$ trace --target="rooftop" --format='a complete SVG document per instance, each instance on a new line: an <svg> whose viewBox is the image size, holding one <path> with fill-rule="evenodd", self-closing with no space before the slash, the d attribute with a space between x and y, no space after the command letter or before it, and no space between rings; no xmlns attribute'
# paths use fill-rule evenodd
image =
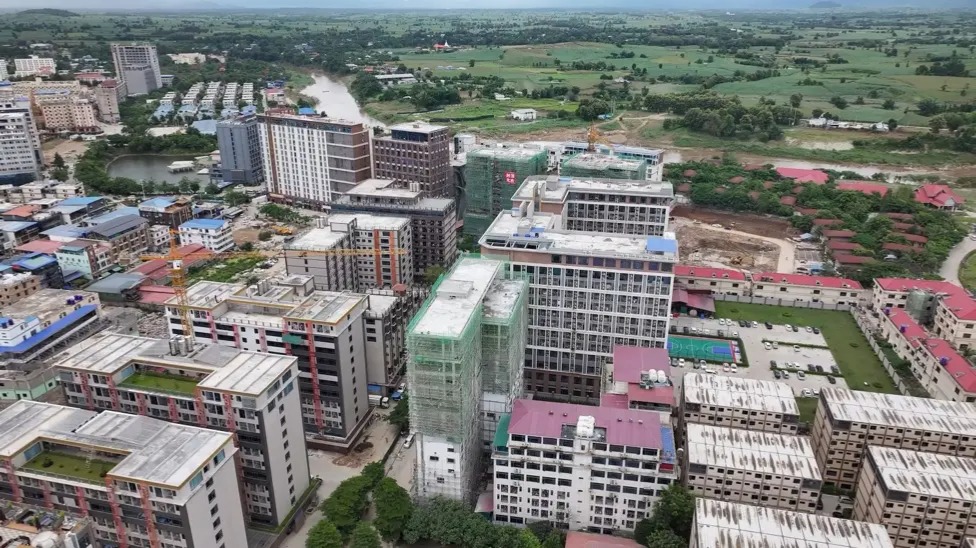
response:
<svg viewBox="0 0 976 548"><path fill-rule="evenodd" d="M536 212L531 217L518 215L510 211L502 211L495 219L480 240L482 246L501 249L510 248L526 252L538 251L547 253L577 255L594 255L604 257L617 257L641 260L672 262L677 261L677 243L672 232L661 236L629 236L591 232L564 231L560 229L561 221L558 215Z"/></svg>
<svg viewBox="0 0 976 548"><path fill-rule="evenodd" d="M528 290L527 286L527 282L519 280L508 280L496 278L491 284L483 300L483 311L485 318L493 318L500 319L509 318L516 312L515 305L518 301L519 297Z"/></svg>
<svg viewBox="0 0 976 548"><path fill-rule="evenodd" d="M216 219L192 219L181 224L179 228L182 229L203 229L218 230L223 228L228 222L228 221Z"/></svg>
<svg viewBox="0 0 976 548"><path fill-rule="evenodd" d="M331 227L324 227L322 228L313 228L300 235L291 242L285 245L285 250L308 251L312 251L330 249L334 248L345 240L349 240L349 232L343 232L333 231Z"/></svg>
<svg viewBox="0 0 976 548"><path fill-rule="evenodd" d="M457 262L452 270L444 276L429 299L429 304L426 309L422 309L412 326L411 334L423 336L441 336L451 338L460 336L472 319L473 314L482 304L492 282L502 271L502 262L493 260L470 258L462 258Z"/></svg>
<svg viewBox="0 0 976 548"><path fill-rule="evenodd" d="M329 324L339 324L361 303L365 301L366 295L349 292L314 291L296 307L283 316L293 318Z"/></svg>
<svg viewBox="0 0 976 548"><path fill-rule="evenodd" d="M754 282L759 282L761 281L789 285L832 288L837 289L850 289L859 290L863 288L859 282L845 278L799 274L794 274L771 272L756 272L752 276Z"/></svg>
<svg viewBox="0 0 976 548"><path fill-rule="evenodd" d="M360 213L362 214L333 214L328 217L328 222L333 223L342 223L347 224L355 221L357 230L400 230L410 225L411 221L405 217L396 217L375 215Z"/></svg>
<svg viewBox="0 0 976 548"><path fill-rule="evenodd" d="M389 131L404 131L413 132L430 133L447 129L447 126L436 125L420 121L414 121L394 125L389 127Z"/></svg>
<svg viewBox="0 0 976 548"><path fill-rule="evenodd" d="M195 386L216 391L224 391L237 394L260 395L293 365L298 358L242 350L224 345L197 344L188 355L174 355L170 352L168 340L112 333L104 333L70 347L54 365L59 368L107 374L115 374L135 364L151 367L183 369L207 375L198 382L192 377L181 378L170 374L160 377L158 371L141 371L150 374L133 379L129 377L120 380L136 388L157 389L166 392L193 393Z"/></svg>
<svg viewBox="0 0 976 548"><path fill-rule="evenodd" d="M637 180L602 178L590 178L566 176L542 175L534 175L526 178L512 196L513 201L524 201L531 200L537 193L543 201L563 203L572 191L597 191L618 194L650 196L668 198L672 198L674 194L673 185L668 182L657 182L642 180ZM620 161L631 162L626 160Z"/></svg>
<svg viewBox="0 0 976 548"><path fill-rule="evenodd" d="M788 435L688 423L686 427L687 451L688 463L714 467L776 474L818 480L822 479L809 437Z"/></svg>
<svg viewBox="0 0 976 548"><path fill-rule="evenodd" d="M949 455L870 445L868 447L869 457L868 461L872 462L886 490L892 490L969 501L976 500L976 459Z"/></svg>
<svg viewBox="0 0 976 548"><path fill-rule="evenodd" d="M612 169L618 171L639 171L644 163L644 160L631 160L616 156L613 156L597 153L582 152L564 160L562 164L563 168L572 167L587 169Z"/></svg>
<svg viewBox="0 0 976 548"><path fill-rule="evenodd" d="M837 388L826 388L821 390L821 405L826 404L834 421L847 421L915 429L959 435L972 436L976 435L976 407L969 403L947 401L924 398L859 391Z"/></svg>
<svg viewBox="0 0 976 548"><path fill-rule="evenodd" d="M515 401L509 425L509 434L555 438L563 437L564 426L577 427L580 417L587 416L593 417L596 431L601 431L602 440L609 444L658 449L662 450L662 460L666 461L675 459L675 451L672 432L669 426L662 426L658 414L634 410L520 399Z"/></svg>
<svg viewBox="0 0 976 548"><path fill-rule="evenodd" d="M889 187L884 184L871 181L847 180L839 180L837 183L837 190L860 192L867 195L876 194L883 197L890 191Z"/></svg>
<svg viewBox="0 0 976 548"><path fill-rule="evenodd" d="M640 544L633 540L628 538L599 534L575 531L569 531L566 536L565 548L642 548Z"/></svg>
<svg viewBox="0 0 976 548"><path fill-rule="evenodd" d="M143 227L148 224L148 220L138 215L134 215L126 214L100 223L91 228L92 233L106 237L111 238L139 227Z"/></svg>
<svg viewBox="0 0 976 548"><path fill-rule="evenodd" d="M822 171L813 169L805 169L785 167L777 167L776 170L779 175L784 178L789 178L801 183L813 183L819 185L825 184L829 178L828 174Z"/></svg>
<svg viewBox="0 0 976 548"><path fill-rule="evenodd" d="M799 412L792 389L784 383L758 380L722 375L713 375L691 372L684 376L682 392L684 401L694 403L723 407L780 413L799 416Z"/></svg>
<svg viewBox="0 0 976 548"><path fill-rule="evenodd" d="M528 159L546 153L542 148L527 148L519 146L506 146L504 147L488 147L475 149L466 153L468 157L481 157L503 159Z"/></svg>
<svg viewBox="0 0 976 548"><path fill-rule="evenodd" d="M95 447L100 451L115 452L125 456L109 471L108 476L174 487L182 486L222 448L232 448L232 435L228 433L177 424L142 416L125 414L112 411L95 412L33 401L20 400L0 412L0 456L13 458L41 439L80 448ZM100 478L91 482L101 484L105 481ZM57 461L70 465L69 461Z"/></svg>
<svg viewBox="0 0 976 548"><path fill-rule="evenodd" d="M667 350L662 348L647 348L632 346L615 345L613 351L613 382L641 383L641 373L649 371L663 371L670 376L670 360Z"/></svg>
<svg viewBox="0 0 976 548"><path fill-rule="evenodd" d="M675 276L733 280L736 281L746 281L745 274L741 271L729 269L686 265L675 265L674 272Z"/></svg>
<svg viewBox="0 0 976 548"><path fill-rule="evenodd" d="M379 195L404 198L416 198L422 195L422 191L416 191L405 188L399 183L391 179L382 179L370 178L361 182L344 194L350 196L372 196Z"/></svg>
<svg viewBox="0 0 976 548"><path fill-rule="evenodd" d="M699 545L711 548L894 548L885 527L881 525L750 505L724 502L700 497L695 500L694 534Z"/></svg>

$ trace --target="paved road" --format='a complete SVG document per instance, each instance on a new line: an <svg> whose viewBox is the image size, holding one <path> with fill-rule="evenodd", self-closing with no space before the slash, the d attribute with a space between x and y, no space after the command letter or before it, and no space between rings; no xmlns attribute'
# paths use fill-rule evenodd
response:
<svg viewBox="0 0 976 548"><path fill-rule="evenodd" d="M970 253L976 251L976 242L968 237L951 250L946 260L941 266L939 274L946 280L955 284L961 285L958 278L958 272L961 265L966 256Z"/></svg>

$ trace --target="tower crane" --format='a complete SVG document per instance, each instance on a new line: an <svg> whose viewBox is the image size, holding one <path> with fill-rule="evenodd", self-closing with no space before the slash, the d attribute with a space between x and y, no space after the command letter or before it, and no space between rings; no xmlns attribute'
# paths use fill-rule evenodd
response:
<svg viewBox="0 0 976 548"><path fill-rule="evenodd" d="M186 283L187 279L186 264L192 263L193 259L210 260L245 258L255 258L266 259L290 257L323 256L378 256L387 255L400 256L408 252L403 248L380 249L341 249L319 250L280 250L275 252L245 251L214 252L206 251L181 255L178 250L178 233L174 230L170 230L170 244L168 253L161 255L141 255L140 259L144 261L161 259L166 261L170 268L170 278L184 335L193 343L194 339Z"/></svg>

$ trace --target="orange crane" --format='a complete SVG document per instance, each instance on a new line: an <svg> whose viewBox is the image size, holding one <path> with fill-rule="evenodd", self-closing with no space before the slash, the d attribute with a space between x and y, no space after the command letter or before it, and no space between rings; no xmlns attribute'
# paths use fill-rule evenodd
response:
<svg viewBox="0 0 976 548"><path fill-rule="evenodd" d="M602 143L606 144L607 142L597 128L595 123L592 123L586 133L587 145L587 152L596 152L596 143Z"/></svg>
<svg viewBox="0 0 976 548"><path fill-rule="evenodd" d="M185 264L193 262L193 259L212 260L239 258L256 258L269 259L289 256L294 257L317 256L362 256L403 255L408 252L403 248L383 249L355 249L307 250L282 250L269 253L257 251L202 252L186 254L179 254L178 234L175 230L171 230L170 246L167 255L143 255L139 258L145 261L161 259L169 263L171 286L173 287L184 336L188 338L192 344L194 339L186 284L187 276Z"/></svg>

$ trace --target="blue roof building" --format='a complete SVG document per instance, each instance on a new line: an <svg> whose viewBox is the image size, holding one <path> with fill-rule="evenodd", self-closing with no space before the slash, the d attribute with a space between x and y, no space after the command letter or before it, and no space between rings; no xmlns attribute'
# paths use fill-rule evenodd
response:
<svg viewBox="0 0 976 548"><path fill-rule="evenodd" d="M41 234L52 240L65 242L86 237L91 230L91 228L76 226L78 225L61 225L41 232Z"/></svg>

